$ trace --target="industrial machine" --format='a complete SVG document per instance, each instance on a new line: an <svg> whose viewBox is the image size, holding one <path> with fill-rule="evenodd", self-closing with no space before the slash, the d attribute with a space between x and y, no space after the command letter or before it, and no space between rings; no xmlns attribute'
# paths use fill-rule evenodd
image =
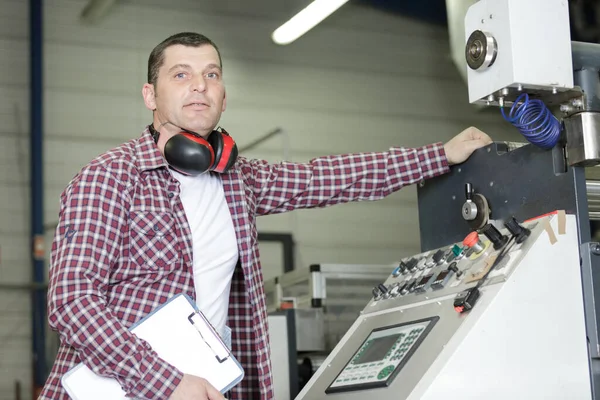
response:
<svg viewBox="0 0 600 400"><path fill-rule="evenodd" d="M371 297L359 316L295 399L317 400L354 399L436 400L461 399L600 399L599 339L600 287L600 244L591 241L588 192L594 193L594 185L586 182L585 168L600 164L600 96L600 45L571 42L567 0L480 0L470 7L465 18L465 53L470 102L498 108L506 120L521 132L527 143L494 143L475 152L466 163L452 167L451 173L424 182L418 186L421 253L405 258L391 269L388 276L372 288Z"/></svg>
<svg viewBox="0 0 600 400"><path fill-rule="evenodd" d="M322 263L299 268L265 281L265 290L267 309L269 316L270 335L272 352L271 361L278 368L273 368L274 381L276 382L275 397L279 400L294 398L321 365L323 361L352 325L371 296L371 288L389 276L391 265L336 264ZM288 352L272 350L287 348ZM279 322L285 319L287 323Z"/></svg>

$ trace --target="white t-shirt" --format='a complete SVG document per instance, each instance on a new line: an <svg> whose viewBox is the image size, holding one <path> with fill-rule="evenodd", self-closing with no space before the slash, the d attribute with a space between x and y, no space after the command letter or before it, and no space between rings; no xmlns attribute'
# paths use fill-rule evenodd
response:
<svg viewBox="0 0 600 400"><path fill-rule="evenodd" d="M194 177L187 176L172 170L173 175L180 183L180 195L191 230L193 242L193 271L196 296L196 303L198 307L219 333L224 333L228 311L229 297L232 277L238 258L237 240L231 215L225 198L222 182L219 176L207 173Z"/></svg>

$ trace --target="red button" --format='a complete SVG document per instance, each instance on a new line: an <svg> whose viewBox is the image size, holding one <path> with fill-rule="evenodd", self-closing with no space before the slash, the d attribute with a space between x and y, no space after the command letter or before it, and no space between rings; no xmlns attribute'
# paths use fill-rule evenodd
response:
<svg viewBox="0 0 600 400"><path fill-rule="evenodd" d="M463 241L463 244L469 248L475 245L479 240L479 236L477 232L476 231L472 231Z"/></svg>

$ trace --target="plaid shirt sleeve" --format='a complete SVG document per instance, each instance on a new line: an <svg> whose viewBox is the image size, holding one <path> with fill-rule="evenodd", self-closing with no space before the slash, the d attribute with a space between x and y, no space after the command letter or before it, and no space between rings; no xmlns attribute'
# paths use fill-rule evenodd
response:
<svg viewBox="0 0 600 400"><path fill-rule="evenodd" d="M49 325L60 333L62 341L76 349L82 362L98 375L114 377L129 395L144 399L167 399L181 380L183 374L160 358L147 343L130 332L107 307L106 294L112 265L118 260L122 238L122 231L127 223L127 207L124 198L126 190L120 182L102 166L93 166L83 171L62 194L58 226L52 248L48 297Z"/></svg>
<svg viewBox="0 0 600 400"><path fill-rule="evenodd" d="M285 162L277 164L270 164L261 160L251 160L243 170L246 179L254 189L257 200L257 211L259 215L274 214L301 208L323 207L352 201L379 200L408 185L448 172L450 168L441 142L417 148L392 148L386 152L349 154L316 158L305 164Z"/></svg>

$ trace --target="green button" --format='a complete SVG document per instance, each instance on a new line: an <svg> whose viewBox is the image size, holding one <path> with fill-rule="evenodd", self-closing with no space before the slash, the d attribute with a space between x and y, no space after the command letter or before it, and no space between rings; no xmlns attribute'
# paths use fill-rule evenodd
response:
<svg viewBox="0 0 600 400"><path fill-rule="evenodd" d="M463 249L457 245L455 244L452 249L452 253L453 253L455 257L459 255L463 252Z"/></svg>

